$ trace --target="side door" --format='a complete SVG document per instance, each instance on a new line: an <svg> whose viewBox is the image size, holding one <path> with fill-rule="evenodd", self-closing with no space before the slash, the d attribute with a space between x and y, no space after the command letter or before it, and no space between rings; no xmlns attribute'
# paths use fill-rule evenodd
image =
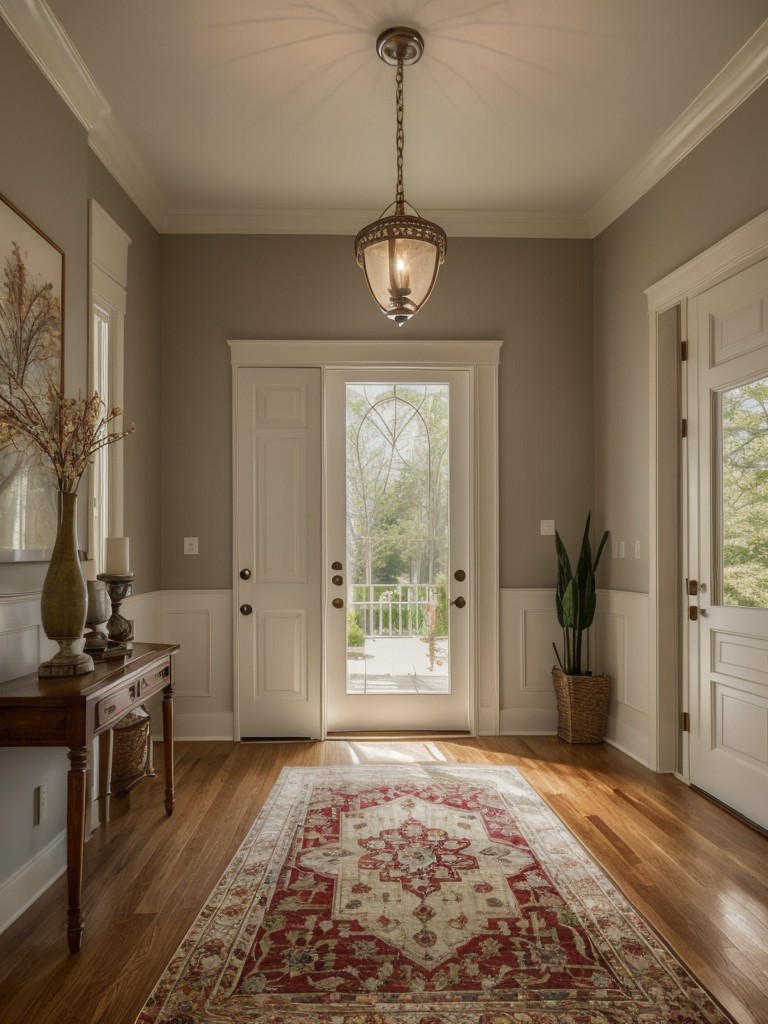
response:
<svg viewBox="0 0 768 1024"><path fill-rule="evenodd" d="M322 641L321 620L321 373L319 369L271 369L239 367L235 384L234 447L235 557L235 665L240 737L320 737L322 733L321 696Z"/></svg>
<svg viewBox="0 0 768 1024"><path fill-rule="evenodd" d="M689 527L690 679L690 782L764 828L768 828L768 261L762 261L701 294L688 304L689 336L692 348L688 361L689 464Z"/></svg>

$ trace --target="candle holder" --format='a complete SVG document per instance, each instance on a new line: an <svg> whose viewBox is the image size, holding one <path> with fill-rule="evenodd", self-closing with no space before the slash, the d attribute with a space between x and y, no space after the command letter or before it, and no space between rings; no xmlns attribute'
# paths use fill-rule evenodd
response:
<svg viewBox="0 0 768 1024"><path fill-rule="evenodd" d="M127 651L132 650L132 646L127 642L133 639L133 621L127 619L120 614L120 607L123 600L131 594L134 574L118 574L102 573L97 575L97 579L104 582L108 593L112 608L112 613L107 623L107 633L110 641L124 646Z"/></svg>
<svg viewBox="0 0 768 1024"><path fill-rule="evenodd" d="M108 645L108 635L104 628L109 616L109 601L104 581L96 579L87 580L88 604L85 624L88 630L85 635L85 641L84 650L89 653L103 651Z"/></svg>

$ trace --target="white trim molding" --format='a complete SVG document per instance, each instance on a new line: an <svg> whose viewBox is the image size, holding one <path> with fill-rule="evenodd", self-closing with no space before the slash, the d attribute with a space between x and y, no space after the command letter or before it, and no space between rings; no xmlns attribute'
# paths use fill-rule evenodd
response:
<svg viewBox="0 0 768 1024"><path fill-rule="evenodd" d="M45 0L0 0L0 13L40 69L85 128L91 148L159 233L286 233L355 235L360 226L376 218L378 211L171 207L157 182L119 122L78 51ZM429 214L454 237L592 238L623 213L689 153L768 78L768 24L767 20L642 158L587 211L435 210Z"/></svg>
<svg viewBox="0 0 768 1024"><path fill-rule="evenodd" d="M67 833L65 829L52 839L46 846L27 861L15 872L0 884L0 934L5 930L50 887L52 883L66 871L67 863Z"/></svg>
<svg viewBox="0 0 768 1024"><path fill-rule="evenodd" d="M377 209L334 209L320 210L277 208L266 209L240 208L199 209L171 208L163 219L163 233L190 234L218 233L338 235L355 236L361 225L375 221L381 211ZM430 210L429 215L452 237L541 238L558 238L581 239L591 237L589 225L584 214L576 212L555 213L542 211L490 210Z"/></svg>
<svg viewBox="0 0 768 1024"><path fill-rule="evenodd" d="M648 151L586 214L591 236L595 237L628 209L666 175L763 84L768 77L768 19L757 30L731 60L660 137Z"/></svg>

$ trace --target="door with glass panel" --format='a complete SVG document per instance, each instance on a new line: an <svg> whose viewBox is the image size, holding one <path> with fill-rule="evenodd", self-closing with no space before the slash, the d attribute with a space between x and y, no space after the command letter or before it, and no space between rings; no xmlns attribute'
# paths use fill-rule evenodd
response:
<svg viewBox="0 0 768 1024"><path fill-rule="evenodd" d="M691 685L690 782L760 825L768 829L768 261L763 261L705 292L689 304L688 412L689 416L689 609Z"/></svg>
<svg viewBox="0 0 768 1024"><path fill-rule="evenodd" d="M467 730L470 726L470 656L472 597L470 534L470 397L467 371L332 371L327 372L325 395L326 423L326 723L328 732L384 730Z"/></svg>

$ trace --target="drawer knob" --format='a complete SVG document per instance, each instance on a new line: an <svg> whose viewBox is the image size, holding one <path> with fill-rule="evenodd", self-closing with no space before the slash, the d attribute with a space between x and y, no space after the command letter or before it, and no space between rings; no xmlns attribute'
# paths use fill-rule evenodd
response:
<svg viewBox="0 0 768 1024"><path fill-rule="evenodd" d="M116 710L116 706L114 703L105 709L105 716L109 716L113 714Z"/></svg>

